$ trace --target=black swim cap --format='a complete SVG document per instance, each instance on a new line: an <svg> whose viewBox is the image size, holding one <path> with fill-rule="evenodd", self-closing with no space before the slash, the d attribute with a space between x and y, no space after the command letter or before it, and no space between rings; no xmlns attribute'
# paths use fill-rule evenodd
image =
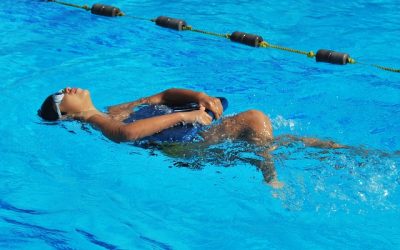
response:
<svg viewBox="0 0 400 250"><path fill-rule="evenodd" d="M51 95L46 98L41 107L38 111L38 115L43 119L49 121L55 121L59 119L59 116L56 110L56 107L53 99L53 95Z"/></svg>
<svg viewBox="0 0 400 250"><path fill-rule="evenodd" d="M44 120L51 121L55 121L61 118L65 113L60 111L60 103L61 103L63 99L65 94L63 89L62 89L57 92L47 97L38 111L38 115L44 119Z"/></svg>

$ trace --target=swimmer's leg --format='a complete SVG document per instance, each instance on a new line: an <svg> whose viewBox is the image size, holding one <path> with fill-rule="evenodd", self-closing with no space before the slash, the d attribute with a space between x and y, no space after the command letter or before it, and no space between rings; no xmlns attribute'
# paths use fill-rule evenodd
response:
<svg viewBox="0 0 400 250"><path fill-rule="evenodd" d="M269 117L257 110L250 110L234 116L223 119L222 123L213 127L207 131L202 133L202 137L204 138L204 142L208 144L212 144L220 142L227 139L234 140L243 140L259 146L266 146L271 144L273 140L272 126ZM261 171L265 182L274 188L279 188L283 187L283 183L278 180L274 165L273 159L270 153L274 148L269 148L257 153L264 159L262 160L254 160L246 161Z"/></svg>
<svg viewBox="0 0 400 250"><path fill-rule="evenodd" d="M295 142L302 142L306 146L318 148L333 149L340 149L349 148L351 147L345 145L339 144L333 141L327 140L322 140L317 138L309 137L301 137L293 135L280 135L282 136L278 136L275 140L276 144L280 146L285 146Z"/></svg>
<svg viewBox="0 0 400 250"><path fill-rule="evenodd" d="M284 183L278 180L277 172L276 171L273 158L271 154L270 153L271 150L266 150L257 154L261 156L265 159L261 161L259 161L255 164L252 165L254 165L260 170L263 176L265 182L272 187L277 189L278 188L282 188L284 185Z"/></svg>
<svg viewBox="0 0 400 250"><path fill-rule="evenodd" d="M202 137L203 137L205 141L211 144L220 142L227 139L236 140L244 140L257 145L265 145L271 143L273 139L272 128L270 120L265 114L259 111L255 110L250 110L238 114L234 116L225 118L220 124L215 126L211 128L207 131L202 133Z"/></svg>

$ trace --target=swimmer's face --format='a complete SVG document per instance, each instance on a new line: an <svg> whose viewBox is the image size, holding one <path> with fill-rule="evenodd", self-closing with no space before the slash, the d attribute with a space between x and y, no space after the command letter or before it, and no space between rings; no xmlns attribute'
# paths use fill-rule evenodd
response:
<svg viewBox="0 0 400 250"><path fill-rule="evenodd" d="M64 93L64 97L60 105L60 111L69 114L77 113L91 109L92 105L93 105L91 100L89 91L78 88L72 88L68 87L63 90Z"/></svg>

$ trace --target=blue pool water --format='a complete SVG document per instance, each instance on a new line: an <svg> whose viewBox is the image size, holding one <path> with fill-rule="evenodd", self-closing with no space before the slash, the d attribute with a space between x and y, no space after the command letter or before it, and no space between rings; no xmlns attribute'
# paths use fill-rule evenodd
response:
<svg viewBox="0 0 400 250"><path fill-rule="evenodd" d="M0 85L1 118L0 165L0 249L400 249L400 190L399 155L394 152L400 149L400 75L361 65L337 66L317 63L307 57L276 50L247 47L221 39L190 32L177 32L157 27L153 23L121 17L113 19L91 15L85 11L40 1L4 0L0 2L0 67L2 78ZM67 85L90 89L95 105L100 107L132 100L173 87L190 88L229 98L229 115L248 109L260 109L271 117L276 135L291 134L324 138L355 146L357 150L333 150L310 149L298 144L280 148L272 153L279 179L286 185L276 191L264 183L261 173L249 164L234 160L232 156L254 157L239 143L224 143L209 151L205 157L200 153L187 157L174 157L159 150L140 148L127 144L116 144L105 139L98 131L75 121L56 125L44 124L35 114L46 95ZM183 18L194 27L226 34L238 30L262 35L270 43L306 50L324 48L347 52L358 61L400 68L399 4L397 0L277 1L184 1L115 0L102 2L118 6L128 14L152 18L162 15ZM69 0L78 4L93 4L89 1Z"/></svg>

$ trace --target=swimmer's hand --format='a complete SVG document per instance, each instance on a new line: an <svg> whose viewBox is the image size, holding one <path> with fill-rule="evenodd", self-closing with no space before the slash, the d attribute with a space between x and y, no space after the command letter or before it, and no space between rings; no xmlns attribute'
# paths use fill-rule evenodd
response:
<svg viewBox="0 0 400 250"><path fill-rule="evenodd" d="M214 113L215 117L215 119L219 119L221 116L223 112L223 107L221 103L220 99L212 97L209 96L203 93L202 93L200 97L199 98L199 103L200 107L204 107L205 109L210 111Z"/></svg>
<svg viewBox="0 0 400 250"><path fill-rule="evenodd" d="M198 110L187 112L183 112L181 113L183 117L184 122L189 123L198 123L202 125L210 125L212 121L212 117L205 112L205 107L200 107L200 109Z"/></svg>

